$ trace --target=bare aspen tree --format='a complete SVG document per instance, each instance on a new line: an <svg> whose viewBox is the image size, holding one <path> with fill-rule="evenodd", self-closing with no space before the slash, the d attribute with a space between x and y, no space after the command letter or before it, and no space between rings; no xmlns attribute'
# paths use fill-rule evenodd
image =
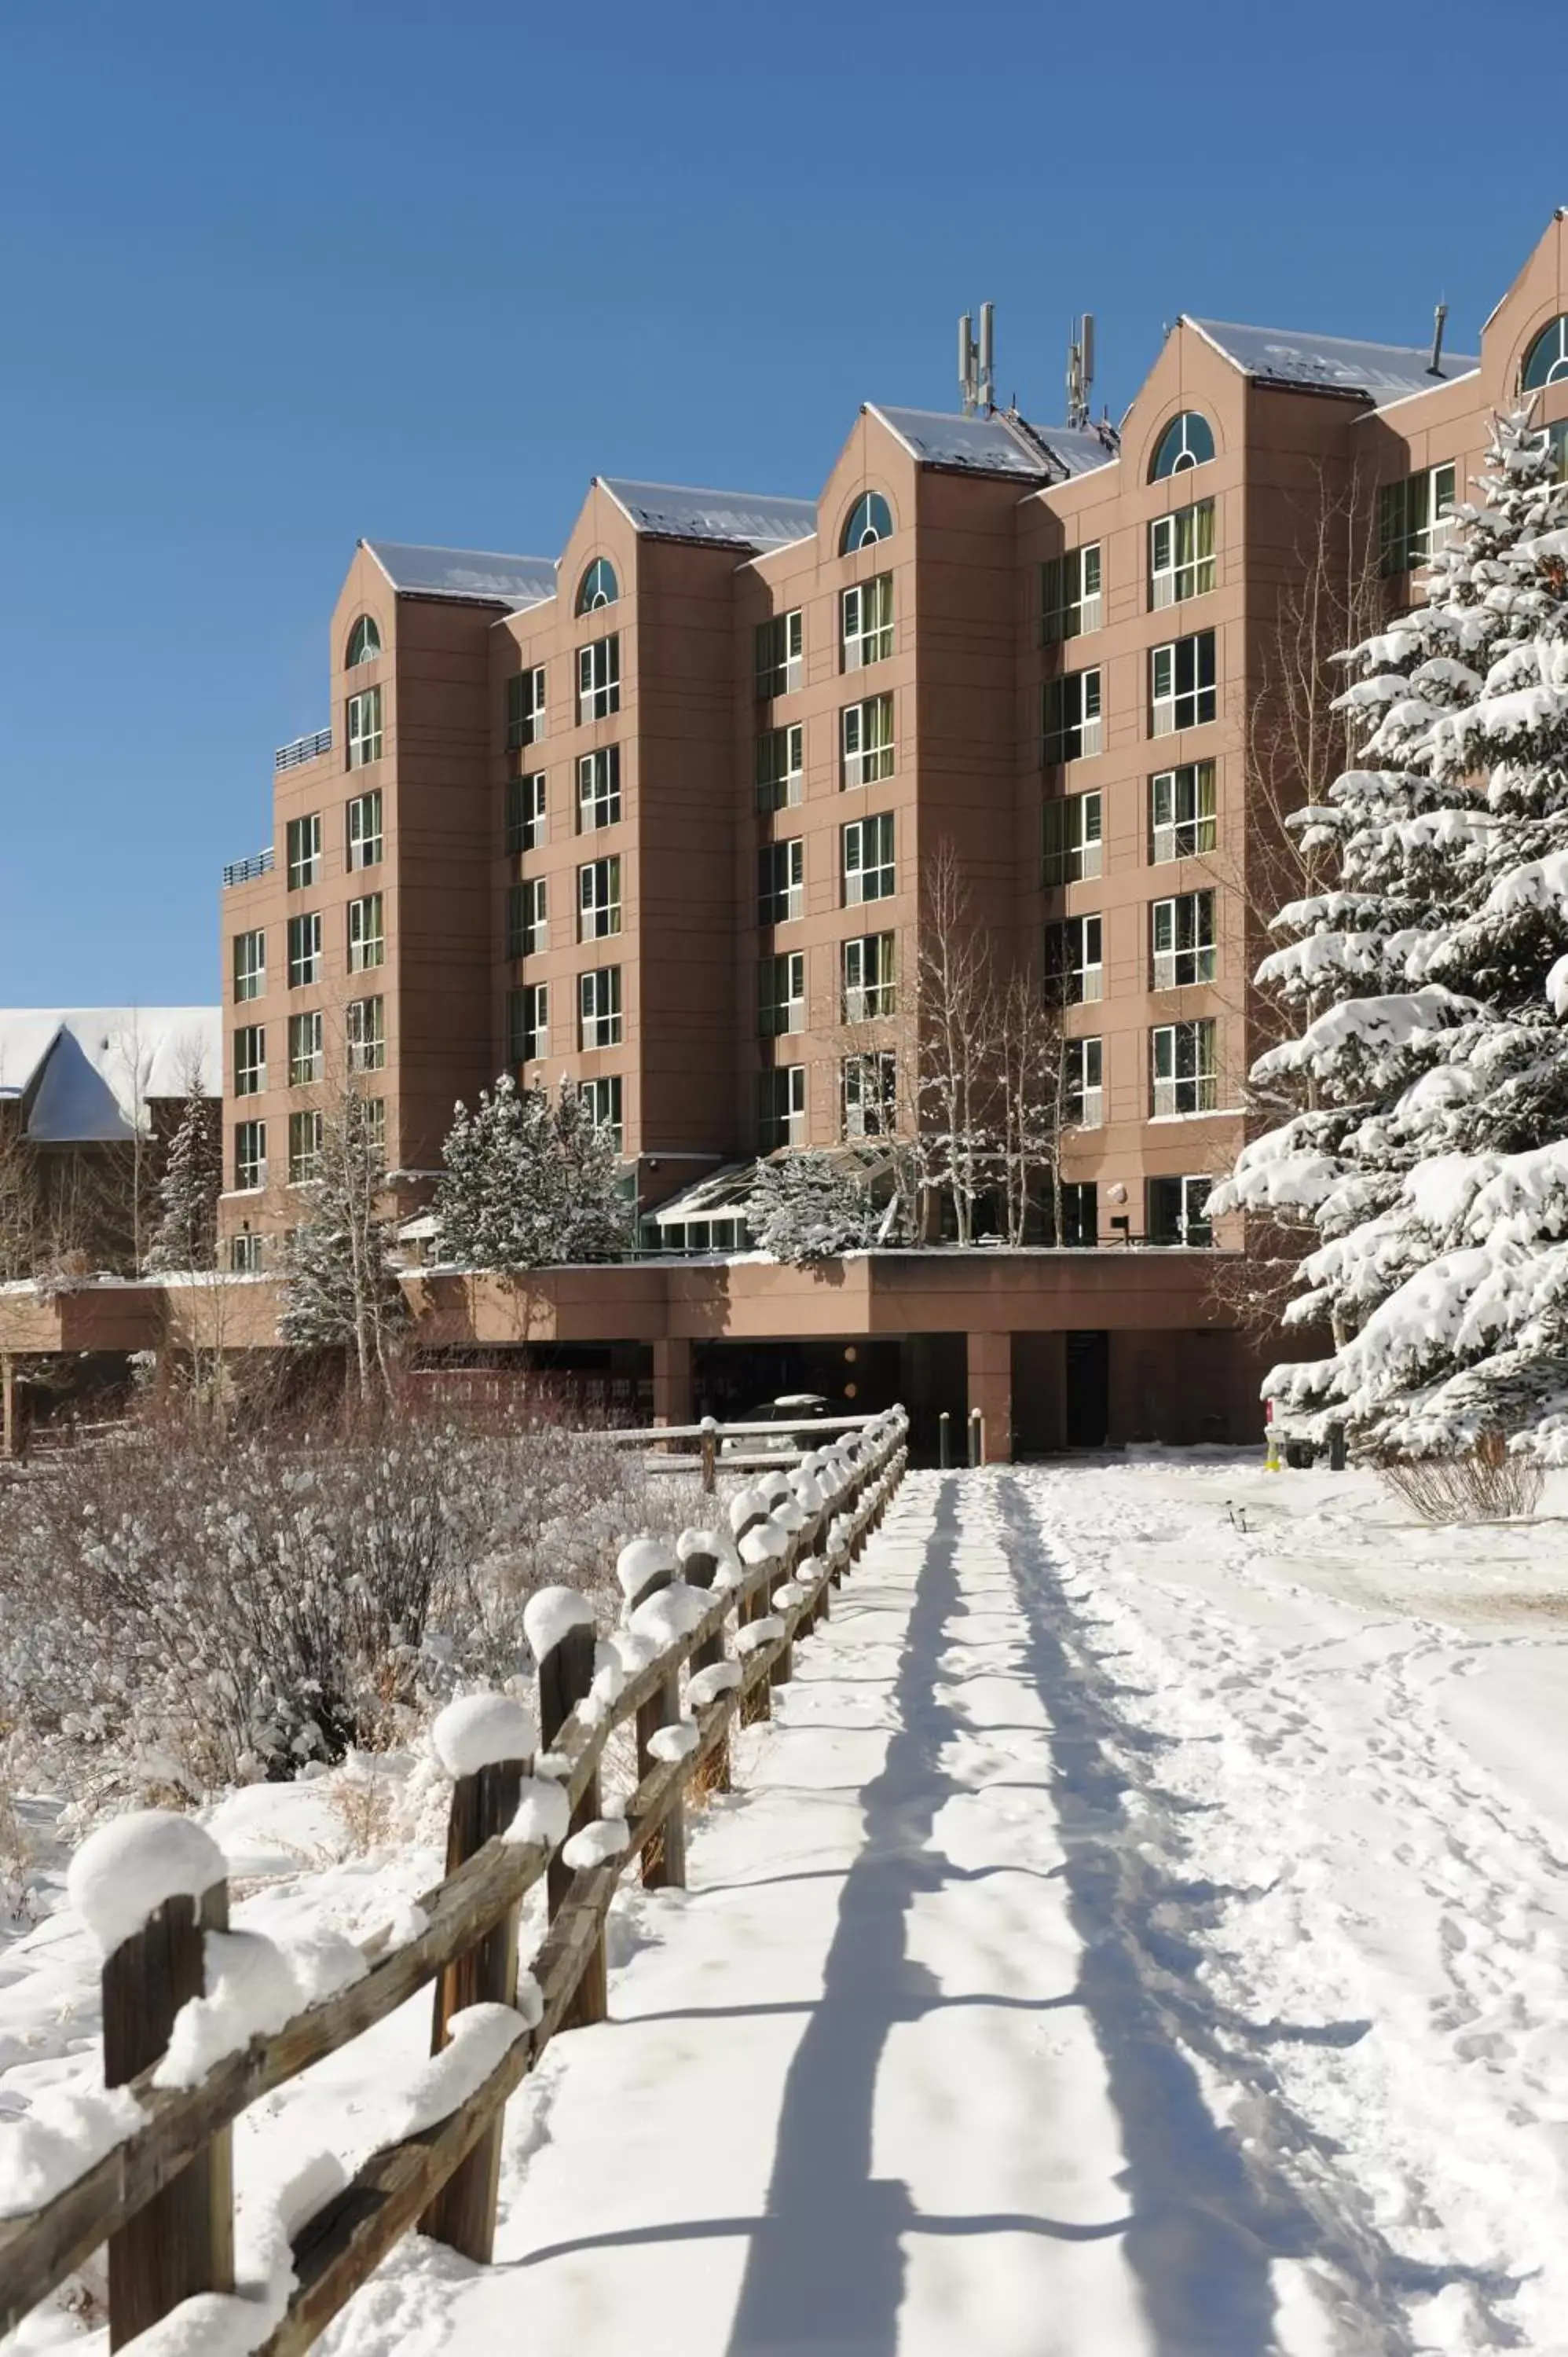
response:
<svg viewBox="0 0 1568 2357"><path fill-rule="evenodd" d="M947 1192L953 1205L957 1242L962 1246L973 1242L976 1202L990 1185L998 1153L998 1073L1003 1001L988 934L980 920L952 845L944 838L928 869L921 896L915 981L920 1134L926 1141L931 1185Z"/></svg>

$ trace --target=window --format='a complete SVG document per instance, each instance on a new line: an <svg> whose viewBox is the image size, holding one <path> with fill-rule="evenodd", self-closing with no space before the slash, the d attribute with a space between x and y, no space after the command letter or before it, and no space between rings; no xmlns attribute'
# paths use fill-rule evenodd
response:
<svg viewBox="0 0 1568 2357"><path fill-rule="evenodd" d="M1103 1117L1102 1079L1103 1044L1100 1038L1070 1039L1064 1042L1065 1118L1072 1125L1085 1128L1101 1126Z"/></svg>
<svg viewBox="0 0 1568 2357"><path fill-rule="evenodd" d="M792 1065L764 1071L757 1075L757 1146L763 1155L804 1144L806 1106L804 1065Z"/></svg>
<svg viewBox="0 0 1568 2357"><path fill-rule="evenodd" d="M758 1033L765 1038L802 1032L805 1028L805 961L803 952L797 952L761 958L758 966Z"/></svg>
<svg viewBox="0 0 1568 2357"><path fill-rule="evenodd" d="M842 786L846 789L870 784L892 776L894 769L894 700L891 694L884 694L844 708L841 715L843 763Z"/></svg>
<svg viewBox="0 0 1568 2357"><path fill-rule="evenodd" d="M618 966L585 973L579 976L579 1047L584 1051L620 1045L622 1037L621 975Z"/></svg>
<svg viewBox="0 0 1568 2357"><path fill-rule="evenodd" d="M505 849L510 854L520 854L540 848L546 839L546 773L536 773L508 779L506 791Z"/></svg>
<svg viewBox="0 0 1568 2357"><path fill-rule="evenodd" d="M1060 1186L1061 1210L1060 1232L1057 1242L1067 1247L1095 1247L1098 1243L1097 1188L1095 1182L1065 1182Z"/></svg>
<svg viewBox="0 0 1568 2357"><path fill-rule="evenodd" d="M1217 838L1215 763L1208 761L1185 765L1153 776L1150 785L1152 861L1155 865L1214 851Z"/></svg>
<svg viewBox="0 0 1568 2357"><path fill-rule="evenodd" d="M361 1073L383 1070L386 1062L386 1040L383 999L379 996L349 1002L345 1010L345 1032L348 1063L349 1072Z"/></svg>
<svg viewBox="0 0 1568 2357"><path fill-rule="evenodd" d="M263 1092L266 1085L265 1033L263 1026L245 1026L235 1031L233 1066L235 1096Z"/></svg>
<svg viewBox="0 0 1568 2357"><path fill-rule="evenodd" d="M365 1142L375 1153L380 1163L384 1163L386 1130L386 1110L384 1099L365 1097L360 1100L362 1112Z"/></svg>
<svg viewBox="0 0 1568 2357"><path fill-rule="evenodd" d="M865 492L854 504L846 522L840 544L840 554L847 554L892 537L894 526L890 506L885 497L875 492Z"/></svg>
<svg viewBox="0 0 1568 2357"><path fill-rule="evenodd" d="M618 1153L623 1144L622 1082L620 1076L607 1076L583 1082L579 1086L580 1099L586 1107L596 1129L608 1130Z"/></svg>
<svg viewBox="0 0 1568 2357"><path fill-rule="evenodd" d="M615 633L578 649L578 722L604 719L620 709L619 634Z"/></svg>
<svg viewBox="0 0 1568 2357"><path fill-rule="evenodd" d="M315 885L321 879L322 827L319 813L288 822L286 830L287 887L290 891Z"/></svg>
<svg viewBox="0 0 1568 2357"><path fill-rule="evenodd" d="M358 692L348 699L347 714L348 769L352 770L380 758L382 750L382 692L380 685Z"/></svg>
<svg viewBox="0 0 1568 2357"><path fill-rule="evenodd" d="M380 863L383 852L381 790L377 789L349 801L347 811L346 865L350 873Z"/></svg>
<svg viewBox="0 0 1568 2357"><path fill-rule="evenodd" d="M613 566L606 557L595 559L584 575L579 588L575 610L579 616L613 605L619 597L618 582Z"/></svg>
<svg viewBox="0 0 1568 2357"><path fill-rule="evenodd" d="M803 676L803 625L801 610L797 609L773 617L757 626L755 636L755 693L759 701L800 690Z"/></svg>
<svg viewBox="0 0 1568 2357"><path fill-rule="evenodd" d="M620 786L620 747L615 744L579 758L577 764L577 831L592 831L619 822L622 815Z"/></svg>
<svg viewBox="0 0 1568 2357"><path fill-rule="evenodd" d="M1197 411L1187 411L1178 415L1165 427L1157 443L1150 470L1149 480L1159 480L1213 459L1215 453L1214 436L1208 422Z"/></svg>
<svg viewBox="0 0 1568 2357"><path fill-rule="evenodd" d="M237 1124L234 1130L234 1183L237 1190L247 1191L261 1189L266 1183L266 1124L262 1121L252 1120Z"/></svg>
<svg viewBox="0 0 1568 2357"><path fill-rule="evenodd" d="M891 657L894 651L894 606L893 576L887 574L843 590L841 600L841 668L847 673Z"/></svg>
<svg viewBox="0 0 1568 2357"><path fill-rule="evenodd" d="M319 912L289 918L287 927L288 985L291 989L317 984L323 977L322 931L323 920Z"/></svg>
<svg viewBox="0 0 1568 2357"><path fill-rule="evenodd" d="M758 853L757 923L777 924L799 919L803 913L803 840L797 838L779 844L760 846Z"/></svg>
<svg viewBox="0 0 1568 2357"><path fill-rule="evenodd" d="M1446 544L1453 533L1452 515L1455 493L1455 465L1449 462L1380 487L1379 497L1380 572L1385 577L1411 571L1425 564L1435 550Z"/></svg>
<svg viewBox="0 0 1568 2357"><path fill-rule="evenodd" d="M520 749L542 739L545 734L545 669L542 665L512 674L507 682L507 748Z"/></svg>
<svg viewBox="0 0 1568 2357"><path fill-rule="evenodd" d="M1553 422L1546 429L1549 447L1553 464L1553 480L1560 483L1568 479L1568 418Z"/></svg>
<svg viewBox="0 0 1568 2357"><path fill-rule="evenodd" d="M265 994L265 938L263 930L238 933L233 939L233 995L236 1004L252 1000Z"/></svg>
<svg viewBox="0 0 1568 2357"><path fill-rule="evenodd" d="M842 1129L846 1139L892 1135L897 1124L897 1060L891 1050L851 1056L842 1060L840 1070Z"/></svg>
<svg viewBox="0 0 1568 2357"><path fill-rule="evenodd" d="M1103 996L1102 919L1098 915L1068 918L1046 928L1045 965L1047 1004L1062 1005L1099 1002Z"/></svg>
<svg viewBox="0 0 1568 2357"><path fill-rule="evenodd" d="M1151 734L1157 737L1214 720L1217 711L1216 664L1216 633L1210 630L1191 635L1150 651Z"/></svg>
<svg viewBox="0 0 1568 2357"><path fill-rule="evenodd" d="M324 1045L323 1017L320 1011L293 1015L288 1019L288 1054L289 1085L293 1087L311 1084L321 1082L324 1072Z"/></svg>
<svg viewBox="0 0 1568 2357"><path fill-rule="evenodd" d="M362 662L378 657L382 650L379 627L372 618L367 615L358 618L349 635L345 667L352 668Z"/></svg>
<svg viewBox="0 0 1568 2357"><path fill-rule="evenodd" d="M1057 643L1099 628L1101 620L1101 554L1098 543L1046 561L1041 566L1042 643Z"/></svg>
<svg viewBox="0 0 1568 2357"><path fill-rule="evenodd" d="M1528 350L1521 371L1520 388L1525 392L1538 390L1568 376L1568 316L1560 316L1537 335Z"/></svg>
<svg viewBox="0 0 1568 2357"><path fill-rule="evenodd" d="M847 907L893 896L896 888L895 844L895 817L888 813L847 824L841 831L841 864L843 904Z"/></svg>
<svg viewBox="0 0 1568 2357"><path fill-rule="evenodd" d="M1043 885L1047 888L1100 877L1102 862L1102 796L1096 791L1047 802L1043 809Z"/></svg>
<svg viewBox="0 0 1568 2357"><path fill-rule="evenodd" d="M618 855L588 862L578 868L578 941L585 941L618 934L621 931L621 863Z"/></svg>
<svg viewBox="0 0 1568 2357"><path fill-rule="evenodd" d="M1149 525L1149 603L1151 609L1161 609L1214 589L1216 578L1214 501L1209 499L1154 520Z"/></svg>
<svg viewBox="0 0 1568 2357"><path fill-rule="evenodd" d="M348 906L348 969L351 974L381 966L386 959L383 912L383 896L378 892L350 902Z"/></svg>
<svg viewBox="0 0 1568 2357"><path fill-rule="evenodd" d="M1217 1103L1216 1054L1216 1023L1211 1017L1155 1028L1152 1036L1152 1111L1156 1117L1211 1111Z"/></svg>
<svg viewBox="0 0 1568 2357"><path fill-rule="evenodd" d="M509 888L507 917L507 957L513 961L548 949L548 912L546 878L531 878Z"/></svg>
<svg viewBox="0 0 1568 2357"><path fill-rule="evenodd" d="M897 1012L897 937L892 931L847 940L842 949L843 1020L850 1024L886 1018Z"/></svg>
<svg viewBox="0 0 1568 2357"><path fill-rule="evenodd" d="M509 1060L514 1066L543 1058L549 1051L549 989L547 984L529 985L508 993Z"/></svg>
<svg viewBox="0 0 1568 2357"><path fill-rule="evenodd" d="M1049 766L1095 755L1102 749L1101 672L1097 668L1047 680L1043 684L1043 761Z"/></svg>
<svg viewBox="0 0 1568 2357"><path fill-rule="evenodd" d="M231 1274L257 1274L262 1270L263 1240L261 1235L247 1230L230 1237L230 1269Z"/></svg>
<svg viewBox="0 0 1568 2357"><path fill-rule="evenodd" d="M1165 990L1213 981L1216 973L1215 920L1215 896L1212 890L1201 890L1154 902L1152 911L1153 988Z"/></svg>
<svg viewBox="0 0 1568 2357"><path fill-rule="evenodd" d="M759 733L756 741L756 794L757 810L766 813L800 803L803 788L803 728L800 723L786 726Z"/></svg>
<svg viewBox="0 0 1568 2357"><path fill-rule="evenodd" d="M319 1177L323 1118L318 1109L290 1113L288 1124L288 1179L291 1186L314 1182Z"/></svg>
<svg viewBox="0 0 1568 2357"><path fill-rule="evenodd" d="M1206 1176L1151 1177L1146 1183L1145 1237L1151 1244L1166 1245L1208 1246L1212 1243L1212 1227L1206 1214L1207 1200L1214 1184L1211 1178Z"/></svg>

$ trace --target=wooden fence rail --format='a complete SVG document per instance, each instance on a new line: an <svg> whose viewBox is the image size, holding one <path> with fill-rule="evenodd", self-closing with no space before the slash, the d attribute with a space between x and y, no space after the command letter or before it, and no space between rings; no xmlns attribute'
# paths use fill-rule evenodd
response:
<svg viewBox="0 0 1568 2357"><path fill-rule="evenodd" d="M0 2223L0 2335L9 2331L102 2244L110 2244L110 2345L116 2350L194 2295L233 2291L230 2130L241 2112L435 1984L433 2053L444 2051L471 2007L488 2007L510 2042L434 2125L379 2152L294 2235L294 2290L252 2344L273 2357L306 2350L401 2236L416 2225L475 2259L489 2260L494 2229L501 2108L557 2031L606 2018L604 1925L621 1872L636 1857L650 1888L684 1883L683 1800L693 1775L727 1789L730 1725L768 1716L771 1686L789 1678L794 1644L829 1611L831 1596L880 1521L907 1466L907 1417L894 1409L789 1471L779 1469L737 1492L715 1533L687 1533L678 1551L644 1539L623 1548L618 1567L627 1601L618 1652L608 1656L584 1598L558 1589L530 1600L529 1635L538 1660L539 1726L509 1697L456 1705L436 1722L435 1745L455 1772L446 1878L419 1902L421 1929L396 1947L383 1932L362 1943L346 1985L206 2067L193 2085L166 2084L169 2041L185 2006L203 1992L205 1942L229 1921L220 1855L190 1822L150 1811L91 1837L78 1857L84 1912L96 1844L116 1843L115 1857L147 1898L136 1928L117 1937L103 1966L105 2083L128 2086L142 2123L38 2209ZM612 1732L635 1727L638 1781L622 1821L600 1818L599 1768ZM525 1984L518 1975L518 1908L527 1890L545 1881L549 1928ZM205 1877L189 1867L203 1844L215 1862Z"/></svg>

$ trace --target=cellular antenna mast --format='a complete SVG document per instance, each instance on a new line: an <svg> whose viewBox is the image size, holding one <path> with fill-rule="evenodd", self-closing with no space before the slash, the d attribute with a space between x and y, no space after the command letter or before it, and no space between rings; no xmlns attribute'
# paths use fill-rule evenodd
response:
<svg viewBox="0 0 1568 2357"><path fill-rule="evenodd" d="M972 314L962 314L958 324L959 378L963 414L970 416L982 410L988 414L994 408L994 306L989 300L981 306L979 340L973 338Z"/></svg>
<svg viewBox="0 0 1568 2357"><path fill-rule="evenodd" d="M1075 331L1070 339L1066 379L1067 395L1067 425L1073 427L1087 427L1090 421L1090 398L1094 371L1094 317L1086 312L1075 324Z"/></svg>
<svg viewBox="0 0 1568 2357"><path fill-rule="evenodd" d="M1441 377L1443 373L1441 363L1442 349L1448 307L1444 301L1435 305L1431 360L1426 372L1434 377Z"/></svg>

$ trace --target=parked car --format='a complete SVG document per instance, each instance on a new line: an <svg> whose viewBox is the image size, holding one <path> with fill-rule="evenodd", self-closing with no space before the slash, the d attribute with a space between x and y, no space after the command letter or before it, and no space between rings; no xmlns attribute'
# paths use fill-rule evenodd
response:
<svg viewBox="0 0 1568 2357"><path fill-rule="evenodd" d="M824 1394L803 1393L781 1395L756 1405L733 1420L744 1424L767 1424L779 1426L778 1433L738 1435L725 1438L720 1453L727 1455L788 1454L811 1448L821 1437L812 1428L815 1422L839 1413L834 1403Z"/></svg>

